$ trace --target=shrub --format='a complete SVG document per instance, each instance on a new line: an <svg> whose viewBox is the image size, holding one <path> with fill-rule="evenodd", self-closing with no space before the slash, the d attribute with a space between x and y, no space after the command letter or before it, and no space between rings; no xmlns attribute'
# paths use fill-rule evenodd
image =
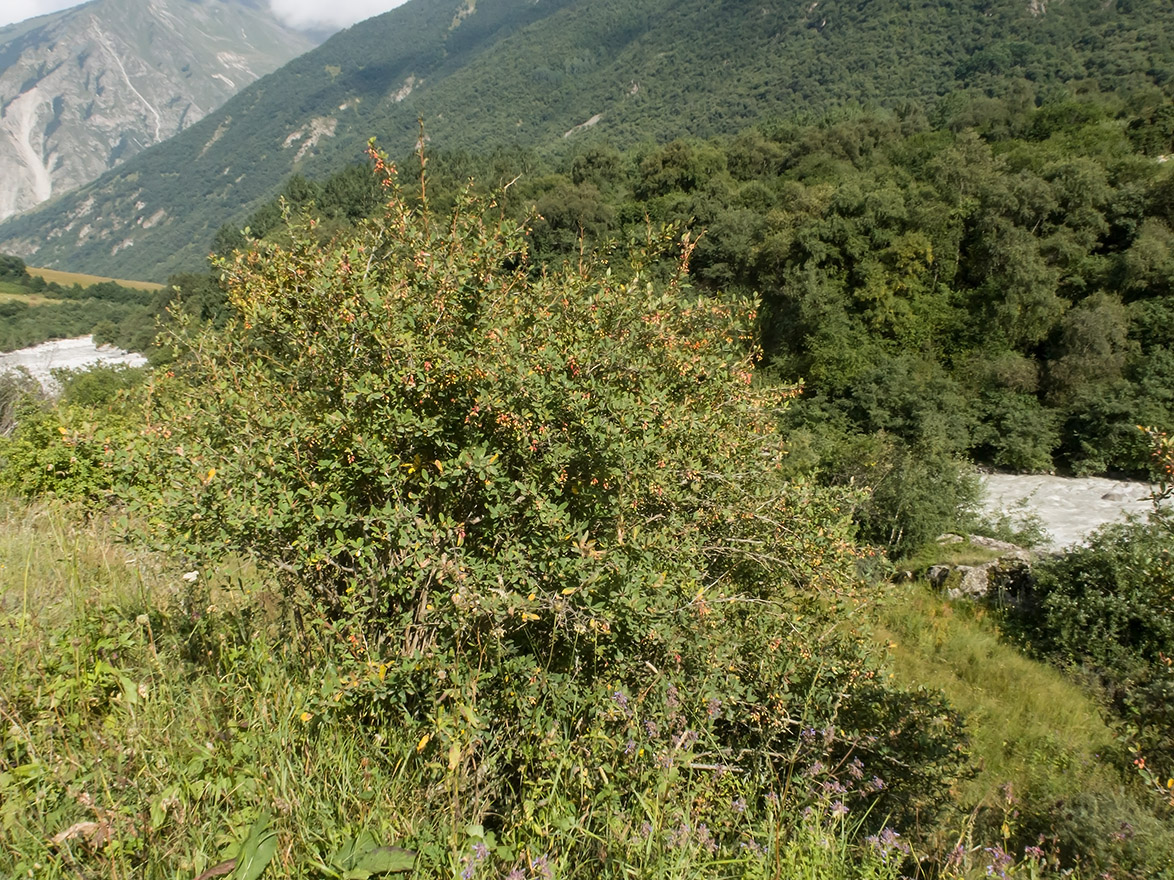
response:
<svg viewBox="0 0 1174 880"><path fill-rule="evenodd" d="M94 506L106 505L151 476L143 470L145 439L140 429L141 403L153 390L145 382L142 368L103 365L84 370L56 370L53 377L63 386L59 398L45 398L39 384L25 372L0 374L0 486L26 498L49 496Z"/></svg>
<svg viewBox="0 0 1174 880"><path fill-rule="evenodd" d="M1135 765L1147 779L1159 782L1168 800L1165 780L1174 774L1174 747L1172 701L1174 697L1174 613L1170 610L1174 589L1174 552L1171 548L1169 524L1156 515L1150 521L1108 526L1096 533L1088 544L1038 566L1036 573L1036 605L1026 609L1025 631L1038 649L1064 664L1082 667L1104 688L1123 737L1136 754Z"/></svg>
<svg viewBox="0 0 1174 880"><path fill-rule="evenodd" d="M147 499L173 547L211 562L226 552L250 553L277 570L303 620L336 641L340 674L306 717L349 711L419 724L419 748L455 814L471 821L535 808L531 792L542 780L568 774L621 809L629 795L596 756L623 753L633 711L656 754L686 776L735 770L776 787L791 768L821 758L842 771L854 757L873 775L920 761L909 785L890 777L893 810L934 804L960 761L959 723L939 702L909 699L910 716L936 723L905 724L903 696L881 686L862 641L842 613L857 603L847 494L784 478L779 417L794 389L755 384L751 303L693 295L683 272L692 244L684 238L680 272L660 286L612 258L538 271L527 266L526 233L468 194L443 219L403 197L392 169L375 156L390 203L385 213L322 248L307 221L292 223L287 244L262 243L222 264L234 321L191 333L175 366L178 382L155 396L156 468L166 474L164 497Z"/></svg>
<svg viewBox="0 0 1174 880"><path fill-rule="evenodd" d="M3 370L0 374L0 438L8 436L15 429L17 412L24 401L30 398L38 397L43 393L40 385L25 368Z"/></svg>
<svg viewBox="0 0 1174 880"><path fill-rule="evenodd" d="M0 486L27 498L46 496L89 504L107 504L130 476L125 464L130 458L125 453L134 446L136 430L112 411L101 413L83 407L50 405L28 397L15 411L15 428L8 437L0 437Z"/></svg>

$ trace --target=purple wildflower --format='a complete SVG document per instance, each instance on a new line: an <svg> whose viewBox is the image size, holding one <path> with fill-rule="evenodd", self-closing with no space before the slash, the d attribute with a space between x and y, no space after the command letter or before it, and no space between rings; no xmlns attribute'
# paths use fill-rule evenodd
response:
<svg viewBox="0 0 1174 880"><path fill-rule="evenodd" d="M712 854L716 852L718 848L717 844L705 823L700 823L697 827L696 831L698 840L702 847Z"/></svg>
<svg viewBox="0 0 1174 880"><path fill-rule="evenodd" d="M741 842L740 847L756 854L760 856L764 856L766 852L764 847L754 839L752 838Z"/></svg>
<svg viewBox="0 0 1174 880"><path fill-rule="evenodd" d="M849 812L849 808L841 801L837 801L831 805L830 813L837 818L841 818Z"/></svg>
<svg viewBox="0 0 1174 880"><path fill-rule="evenodd" d="M675 685L670 685L667 690L666 697L666 706L670 711L679 708L680 704L679 697L679 693Z"/></svg>
<svg viewBox="0 0 1174 880"><path fill-rule="evenodd" d="M892 855L897 852L906 854L910 852L909 847L900 838L900 834L891 828L886 827L877 835L873 835L866 838L866 842L880 854L882 861L887 862Z"/></svg>
<svg viewBox="0 0 1174 880"><path fill-rule="evenodd" d="M958 867L962 865L965 855L965 850L962 844L958 844L951 850L946 863L948 867Z"/></svg>
<svg viewBox="0 0 1174 880"><path fill-rule="evenodd" d="M986 869L987 876L997 876L1002 880L1006 880L1008 875L1007 871L1013 864L1014 859L998 845L984 848L990 859Z"/></svg>
<svg viewBox="0 0 1174 880"><path fill-rule="evenodd" d="M732 801L731 806L734 811L739 814L743 814L745 812L747 805L745 800L743 797L739 796Z"/></svg>
<svg viewBox="0 0 1174 880"><path fill-rule="evenodd" d="M525 874L520 868L516 867L507 875L507 880L525 880Z"/></svg>
<svg viewBox="0 0 1174 880"><path fill-rule="evenodd" d="M553 872L548 863L547 856L544 854L532 860L530 864L530 869L539 877L549 880L553 876Z"/></svg>

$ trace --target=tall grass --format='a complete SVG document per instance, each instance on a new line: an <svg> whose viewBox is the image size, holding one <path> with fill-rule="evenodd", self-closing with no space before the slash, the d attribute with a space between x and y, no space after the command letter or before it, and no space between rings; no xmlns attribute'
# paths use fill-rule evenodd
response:
<svg viewBox="0 0 1174 880"><path fill-rule="evenodd" d="M904 585L880 610L880 636L889 639L894 675L904 683L942 691L966 718L976 772L958 791L956 801L962 813L955 821L957 841L964 846L967 839L996 840L1009 852L1040 845L1070 866L1099 860L1102 868L1113 864L1112 876L1162 877L1159 866L1174 867L1174 830L1154 809L1124 769L1129 764L1094 694L1062 671L1030 659L1001 637L997 614L977 603L946 601L923 584Z"/></svg>
<svg viewBox="0 0 1174 880"><path fill-rule="evenodd" d="M116 530L103 518L82 519L66 508L0 500L0 877L194 878L212 869L241 869L242 841L275 833L266 877L355 877L355 851L393 843L410 849L414 877L804 877L837 880L895 877L904 854L898 837L857 844L858 817L818 807L803 815L782 797L745 804L737 777L691 779L684 773L673 783L652 758L620 810L595 795L596 782L560 769L529 782L527 815L511 824L466 825L444 785L444 766L422 744L407 719L320 710L346 683L309 636L296 636L259 573L231 563L211 583L184 571L183 567L120 542ZM694 821L698 801L719 796L727 801L709 807L710 825ZM600 764L616 760L601 743Z"/></svg>

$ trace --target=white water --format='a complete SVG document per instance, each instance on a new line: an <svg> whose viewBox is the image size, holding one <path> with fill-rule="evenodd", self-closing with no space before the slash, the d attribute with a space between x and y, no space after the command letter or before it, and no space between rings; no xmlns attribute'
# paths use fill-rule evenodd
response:
<svg viewBox="0 0 1174 880"><path fill-rule="evenodd" d="M1151 486L1142 482L1114 480L1096 477L1074 478L1040 475L986 474L984 478L986 493L983 505L984 512L995 514L1004 512L1014 516L1024 511L1038 515L1052 538L1052 547L1057 549L1080 543L1096 528L1106 523L1125 519L1128 514L1144 515L1153 508L1148 498Z"/></svg>
<svg viewBox="0 0 1174 880"><path fill-rule="evenodd" d="M10 368L23 367L49 391L53 390L52 370L61 368L78 369L99 364L125 364L131 366L141 366L147 363L146 358L140 354L127 352L112 346L95 346L92 335L71 339L50 341L36 346L0 355L0 373Z"/></svg>

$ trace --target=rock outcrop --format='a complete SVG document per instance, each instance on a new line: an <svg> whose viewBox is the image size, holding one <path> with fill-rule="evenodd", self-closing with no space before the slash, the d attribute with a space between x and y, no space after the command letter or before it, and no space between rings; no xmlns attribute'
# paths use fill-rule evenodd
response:
<svg viewBox="0 0 1174 880"><path fill-rule="evenodd" d="M997 597L1014 601L1029 586L1032 557L1031 552L1016 545L977 535L963 536L950 534L939 537L939 543L947 544L968 542L970 546L999 554L988 561L971 564L939 564L929 568L926 579L949 598L987 599Z"/></svg>
<svg viewBox="0 0 1174 880"><path fill-rule="evenodd" d="M55 195L88 182L146 148L195 123L248 84L314 46L312 39L281 24L264 5L242 0L99 0L0 29L0 220L29 209Z"/></svg>

